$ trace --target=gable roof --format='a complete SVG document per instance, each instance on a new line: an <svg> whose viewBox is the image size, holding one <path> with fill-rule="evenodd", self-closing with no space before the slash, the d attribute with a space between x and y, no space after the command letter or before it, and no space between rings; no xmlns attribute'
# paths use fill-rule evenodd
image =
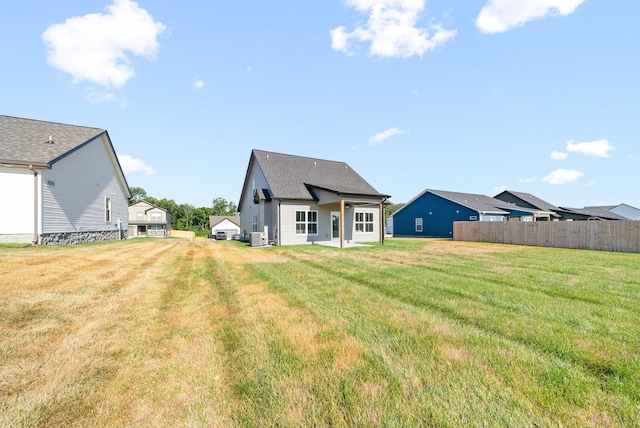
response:
<svg viewBox="0 0 640 428"><path fill-rule="evenodd" d="M209 218L210 227L213 227L219 224L225 220L228 220L239 227L240 227L240 217L238 216L222 216L210 215Z"/></svg>
<svg viewBox="0 0 640 428"><path fill-rule="evenodd" d="M549 203L529 193L506 190L495 196L496 199L501 199L500 196L506 194L508 194L521 201L526 205L530 205L530 206L539 210L551 212L560 211L560 208Z"/></svg>
<svg viewBox="0 0 640 428"><path fill-rule="evenodd" d="M640 209L624 203L615 205L597 206L588 206L583 208L585 209L602 208L612 213L623 217L628 220L640 220Z"/></svg>
<svg viewBox="0 0 640 428"><path fill-rule="evenodd" d="M165 209L145 200L141 200L130 204L129 207L130 208L134 207L138 205L146 205L145 213L153 209L158 209L164 211L165 213L169 212Z"/></svg>
<svg viewBox="0 0 640 428"><path fill-rule="evenodd" d="M429 192L476 211L482 214L496 214L505 215L510 213L508 211L498 208L498 206L504 205L504 202L486 195L436 190L429 190Z"/></svg>
<svg viewBox="0 0 640 428"><path fill-rule="evenodd" d="M0 115L0 164L45 167L50 168L54 163L95 140L104 136L109 146L111 159L126 196L131 197L129 187L110 139L106 130L96 128L71 125Z"/></svg>
<svg viewBox="0 0 640 428"><path fill-rule="evenodd" d="M509 211L497 207L505 206L505 202L485 195L468 193L457 192L426 189L393 213L394 216L418 199L428 193L435 195L482 214L508 215Z"/></svg>
<svg viewBox="0 0 640 428"><path fill-rule="evenodd" d="M106 130L29 119L25 119L0 115L0 162L22 165L34 164L41 166L47 166L69 152L104 134Z"/></svg>
<svg viewBox="0 0 640 428"><path fill-rule="evenodd" d="M564 207L560 207L564 210L570 213L582 215L587 217L596 219L613 220L629 220L629 218L623 216L611 211L605 207L601 207L593 206L595 207L574 208Z"/></svg>
<svg viewBox="0 0 640 428"><path fill-rule="evenodd" d="M312 188L317 188L341 195L360 196L367 196L379 198L388 198L389 195L381 194L347 164L343 162L333 161L271 152L253 149L239 205L240 206L248 184L249 172L254 162L259 167L266 179L273 199L304 200L316 200Z"/></svg>

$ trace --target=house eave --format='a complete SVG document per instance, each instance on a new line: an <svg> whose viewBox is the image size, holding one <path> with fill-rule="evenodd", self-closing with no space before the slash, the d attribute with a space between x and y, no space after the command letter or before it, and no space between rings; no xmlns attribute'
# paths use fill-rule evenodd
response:
<svg viewBox="0 0 640 428"><path fill-rule="evenodd" d="M339 190L311 184L307 183L303 183L312 194L313 194L311 189L314 188L328 192L344 198L364 197L365 198L387 199L392 196L378 193L373 194L369 193L364 193L345 191Z"/></svg>
<svg viewBox="0 0 640 428"><path fill-rule="evenodd" d="M38 162L33 162L21 160L10 160L0 159L0 166L10 168L23 168L32 169L30 168L45 169L50 168L50 164Z"/></svg>

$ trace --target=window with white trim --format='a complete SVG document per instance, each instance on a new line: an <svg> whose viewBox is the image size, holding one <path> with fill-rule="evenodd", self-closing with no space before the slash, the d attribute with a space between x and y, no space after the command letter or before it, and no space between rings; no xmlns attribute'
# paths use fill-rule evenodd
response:
<svg viewBox="0 0 640 428"><path fill-rule="evenodd" d="M107 222L111 222L111 211L112 209L111 198L107 197L106 199L105 197L105 221Z"/></svg>
<svg viewBox="0 0 640 428"><path fill-rule="evenodd" d="M423 218L415 218L415 231L418 232L422 232L423 230Z"/></svg>
<svg viewBox="0 0 640 428"><path fill-rule="evenodd" d="M358 233L363 233L364 231L364 213L360 212L356 212L355 215L355 232Z"/></svg>
<svg viewBox="0 0 640 428"><path fill-rule="evenodd" d="M373 220L374 214L370 212L369 213L365 213L365 225L364 223L365 228L365 232L370 233L372 233L374 229L374 225Z"/></svg>
<svg viewBox="0 0 640 428"><path fill-rule="evenodd" d="M358 233L365 233L365 232L369 233L373 232L374 228L373 218L374 214L369 212L365 213L366 212L355 212L355 232Z"/></svg>
<svg viewBox="0 0 640 428"><path fill-rule="evenodd" d="M318 233L318 212L316 211L308 211L307 216L307 231L308 235L317 235Z"/></svg>
<svg viewBox="0 0 640 428"><path fill-rule="evenodd" d="M296 234L299 235L318 235L318 211L301 211L296 211L296 220L295 218Z"/></svg>
<svg viewBox="0 0 640 428"><path fill-rule="evenodd" d="M252 232L258 232L258 216L257 214L253 214L252 217Z"/></svg>
<svg viewBox="0 0 640 428"><path fill-rule="evenodd" d="M140 221L144 220L143 219L143 212L137 212L136 215L136 219Z"/></svg>
<svg viewBox="0 0 640 428"><path fill-rule="evenodd" d="M151 215L151 220L154 221L160 221L162 218L162 214L159 212L152 212Z"/></svg>
<svg viewBox="0 0 640 428"><path fill-rule="evenodd" d="M305 234L306 232L306 211L296 211L296 234Z"/></svg>

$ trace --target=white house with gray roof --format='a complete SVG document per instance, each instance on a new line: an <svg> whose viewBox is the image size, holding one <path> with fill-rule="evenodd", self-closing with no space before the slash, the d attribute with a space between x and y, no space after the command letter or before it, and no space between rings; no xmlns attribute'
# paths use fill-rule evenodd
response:
<svg viewBox="0 0 640 428"><path fill-rule="evenodd" d="M264 241L277 245L325 243L343 247L355 242L382 242L384 234L383 221L383 207L389 196L377 191L346 163L257 150L252 150L239 203L241 233L247 237L251 233L262 233Z"/></svg>
<svg viewBox="0 0 640 428"><path fill-rule="evenodd" d="M0 115L0 242L21 243L35 243L55 245L121 238L127 233L128 201L132 196L107 131L102 129L78 126Z"/></svg>

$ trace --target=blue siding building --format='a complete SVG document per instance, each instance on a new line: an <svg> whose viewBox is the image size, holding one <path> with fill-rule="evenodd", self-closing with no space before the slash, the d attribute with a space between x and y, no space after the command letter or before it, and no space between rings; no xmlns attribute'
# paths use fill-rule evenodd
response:
<svg viewBox="0 0 640 428"><path fill-rule="evenodd" d="M453 222L458 221L505 221L510 216L520 216L527 212L519 211L523 209L518 206L518 213L502 208L509 204L504 202L484 195L434 190L427 189L392 214L393 220L393 236L441 237L453 238Z"/></svg>

